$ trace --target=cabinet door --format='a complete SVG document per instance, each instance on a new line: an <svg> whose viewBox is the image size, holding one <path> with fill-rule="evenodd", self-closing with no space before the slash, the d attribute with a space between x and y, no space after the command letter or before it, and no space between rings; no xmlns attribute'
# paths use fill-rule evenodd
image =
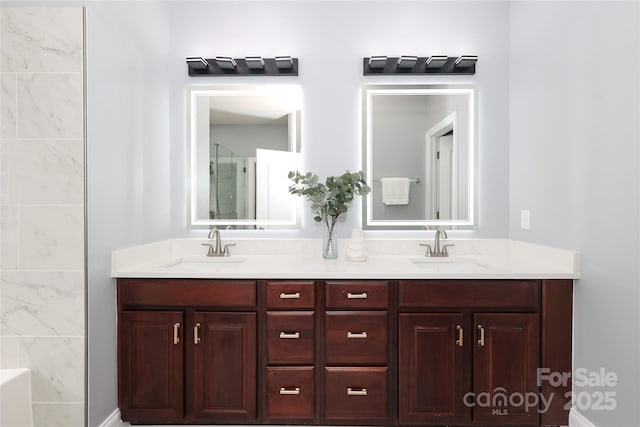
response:
<svg viewBox="0 0 640 427"><path fill-rule="evenodd" d="M450 424L468 421L469 411L463 404L465 388L463 365L464 332L463 327L463 314L399 314L399 358L398 362L399 408L399 423L404 424Z"/></svg>
<svg viewBox="0 0 640 427"><path fill-rule="evenodd" d="M256 371L257 367L256 340L256 313L195 312L194 317L194 334L193 401L195 417L201 420L208 420L214 422L247 422L256 420Z"/></svg>
<svg viewBox="0 0 640 427"><path fill-rule="evenodd" d="M147 423L160 422L175 422L183 419L183 313L172 311L123 311L120 315L118 327L119 331L118 355L119 369L119 405L123 420L135 422L139 420Z"/></svg>
<svg viewBox="0 0 640 427"><path fill-rule="evenodd" d="M538 425L538 406L528 407L526 402L537 402L538 393L537 378L537 369L539 365L539 314L476 314L474 318L475 322L476 339L474 345L474 394L476 398L473 413L473 421L494 425L504 424L511 425L516 424ZM480 398L481 395L489 398Z"/></svg>

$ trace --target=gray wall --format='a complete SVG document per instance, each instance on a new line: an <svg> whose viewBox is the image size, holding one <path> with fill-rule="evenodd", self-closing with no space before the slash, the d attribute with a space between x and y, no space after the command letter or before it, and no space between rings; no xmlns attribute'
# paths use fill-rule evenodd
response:
<svg viewBox="0 0 640 427"><path fill-rule="evenodd" d="M89 370L89 426L97 426L117 408L115 282L110 276L111 250L167 238L169 234L169 107L166 68L169 39L167 4L152 2L92 2L87 6L87 104L88 256Z"/></svg>
<svg viewBox="0 0 640 427"><path fill-rule="evenodd" d="M618 374L618 386L604 390L616 392L617 408L613 411L579 411L597 425L604 427L640 426L640 342L638 333L640 290L639 258L640 250L639 202L640 78L639 56L640 50L640 4L636 2L562 2L546 3L515 2L511 4L510 91L510 234L511 238L579 250L582 254L582 279L575 284L574 311L574 369L583 368L596 371L601 367ZM519 230L520 209L531 209L531 231ZM582 388L574 391L590 394L604 389Z"/></svg>
<svg viewBox="0 0 640 427"><path fill-rule="evenodd" d="M255 158L256 154L256 148L286 151L288 150L288 124L273 124L271 125L217 125L211 126L210 138L213 144L218 143L229 149L238 156Z"/></svg>
<svg viewBox="0 0 640 427"><path fill-rule="evenodd" d="M203 236L205 232L186 228L185 141L185 92L188 84L299 83L303 88L302 133L303 169L324 176L362 169L361 88L364 84L406 82L406 78L362 76L362 57L379 54L394 55L412 53L423 55L435 52L454 54L475 53L480 57L476 76L412 76L411 83L459 83L476 84L479 90L478 157L478 229L471 231L458 231L456 235L483 237L506 237L508 233L508 30L509 5L505 2L337 1L209 2L183 1L171 3L171 99L172 237ZM188 78L183 57L197 55L212 56L242 56L258 54L266 57L287 54L300 58L300 77L247 78ZM285 235L297 237L320 237L325 229L313 222L307 202L302 207L302 229ZM356 199L345 223L337 228L338 237L348 237L351 228L361 226L361 199ZM249 232L245 235L282 236L283 231ZM385 232L385 236L407 236L406 232ZM236 232L228 231L227 236L234 236ZM210 25L214 17L217 25ZM372 237L379 232L368 232Z"/></svg>

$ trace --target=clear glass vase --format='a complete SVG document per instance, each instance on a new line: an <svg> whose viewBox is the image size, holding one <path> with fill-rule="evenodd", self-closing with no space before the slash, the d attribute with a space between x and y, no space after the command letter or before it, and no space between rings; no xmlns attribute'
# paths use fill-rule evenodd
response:
<svg viewBox="0 0 640 427"><path fill-rule="evenodd" d="M338 241L334 236L332 230L323 240L323 244L322 253L324 259L337 259L338 255Z"/></svg>

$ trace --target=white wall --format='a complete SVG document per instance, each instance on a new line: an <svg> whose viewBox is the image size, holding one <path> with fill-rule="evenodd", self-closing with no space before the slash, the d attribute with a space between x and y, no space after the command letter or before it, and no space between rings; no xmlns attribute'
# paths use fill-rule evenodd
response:
<svg viewBox="0 0 640 427"><path fill-rule="evenodd" d="M579 411L597 425L609 427L628 427L640 425L640 337L638 333L640 293L640 225L639 125L640 121L640 4L636 2L515 2L511 4L510 89L510 237L577 250L582 253L582 278L574 287L574 367L597 371L601 366L618 374L618 387L605 389L616 393L617 408L613 411ZM531 209L531 231L519 230L520 209ZM588 394L604 389L582 388L575 391Z"/></svg>
<svg viewBox="0 0 640 427"><path fill-rule="evenodd" d="M324 177L362 168L361 149L361 85L405 81L407 77L363 77L362 57L378 54L394 55L446 53L450 55L473 53L480 56L476 76L411 76L412 83L472 83L477 85L479 100L478 197L479 201L478 228L471 232L459 232L466 236L489 237L506 237L508 233L508 3L500 2L333 1L205 2L171 2L171 152L172 184L171 199L172 237L201 236L205 231L190 231L186 225L185 139L186 89L189 84L300 83L303 89L302 130L303 169ZM283 54L298 57L300 62L299 77L188 77L184 58L188 56L213 57L217 55L241 57L252 55L271 57ZM295 232L263 232L259 235L320 236L324 228L313 223L308 203L303 203L303 229ZM361 225L361 200L357 200L350 211L346 223L338 226L338 237L347 237L352 227Z"/></svg>
<svg viewBox="0 0 640 427"><path fill-rule="evenodd" d="M169 105L166 69L169 40L168 9L163 2L92 2L87 3L87 103L88 259L89 367L89 426L99 425L117 407L116 346L116 310L115 281L110 278L111 250L166 238L169 234L169 170Z"/></svg>

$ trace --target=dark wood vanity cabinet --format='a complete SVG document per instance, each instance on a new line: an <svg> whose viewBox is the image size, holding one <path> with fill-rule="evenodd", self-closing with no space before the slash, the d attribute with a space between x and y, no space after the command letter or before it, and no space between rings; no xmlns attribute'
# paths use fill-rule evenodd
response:
<svg viewBox="0 0 640 427"><path fill-rule="evenodd" d="M123 420L136 424L293 424L483 426L526 426L567 425L568 419L564 396L567 386L539 385L537 376L539 367L554 372L571 372L571 280L264 280L118 279L118 353L119 403ZM510 395L532 396L539 393L555 396L547 411L518 404Z"/></svg>
<svg viewBox="0 0 640 427"><path fill-rule="evenodd" d="M135 424L179 424L193 422L234 423L256 423L257 347L256 281L211 280L118 279L118 357L119 403L122 419Z"/></svg>

